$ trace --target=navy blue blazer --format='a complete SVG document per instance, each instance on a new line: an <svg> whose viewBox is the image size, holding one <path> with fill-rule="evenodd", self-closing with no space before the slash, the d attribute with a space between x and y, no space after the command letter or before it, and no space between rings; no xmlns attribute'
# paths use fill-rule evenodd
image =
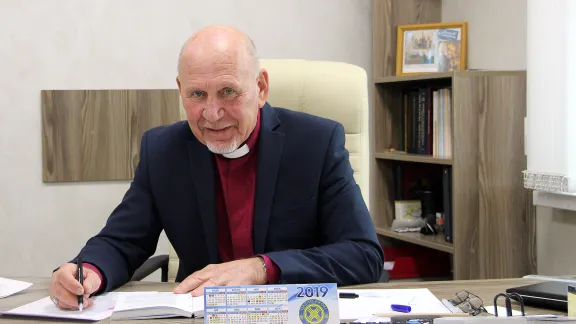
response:
<svg viewBox="0 0 576 324"><path fill-rule="evenodd" d="M354 178L345 144L345 133L342 125L334 121L282 108L274 108L267 104L261 110L253 233L253 246L256 254L265 254L279 266L281 283L335 283L342 285L369 283L378 281L383 271L383 255L369 212ZM210 264L219 263L217 243L217 225L215 195L216 167L213 153L195 138L185 120L174 124L155 128L145 132L141 141L140 159L132 182L121 202L110 216L104 228L87 242L81 252L84 262L92 263L100 269L106 281L105 291L112 290L129 281L136 269L155 253L160 233L163 229L179 257L179 267L176 280L181 281L194 272Z"/></svg>

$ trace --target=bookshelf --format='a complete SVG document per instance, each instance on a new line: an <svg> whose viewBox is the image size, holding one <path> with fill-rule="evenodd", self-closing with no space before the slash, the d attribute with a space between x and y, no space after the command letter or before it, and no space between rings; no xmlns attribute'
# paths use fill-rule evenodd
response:
<svg viewBox="0 0 576 324"><path fill-rule="evenodd" d="M373 173L371 189L371 210L378 235L385 241L398 241L448 253L451 257L453 280L519 277L536 271L535 230L535 212L530 191L523 188L522 170L526 169L526 157L524 151L524 119L526 115L526 71L465 71L405 76L395 76L396 28L397 24L410 24L440 22L441 0L373 0L373 112L371 120L373 157ZM436 204L436 211L442 211L445 203L451 211L453 241L447 242L443 233L428 235L417 233L397 233L390 228L394 219L394 200L405 199L406 188L401 188L406 174L417 175L420 171L441 183L442 189L435 188L437 195L444 197L444 185L449 184L450 193L448 202ZM450 89L444 92L444 106L450 105L445 121L449 128L442 128L444 155L436 142L425 147L421 145L419 154L407 144L407 122L412 120L406 113L408 92L429 89L426 98L431 102L429 107L441 107L434 101L433 90ZM431 130L432 138L441 138ZM451 177L442 177L445 172Z"/></svg>

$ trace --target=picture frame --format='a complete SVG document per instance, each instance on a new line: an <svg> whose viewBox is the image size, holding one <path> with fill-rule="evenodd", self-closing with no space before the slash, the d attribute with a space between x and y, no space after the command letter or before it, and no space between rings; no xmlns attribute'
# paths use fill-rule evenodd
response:
<svg viewBox="0 0 576 324"><path fill-rule="evenodd" d="M397 31L396 76L443 72L450 72L460 70L466 70L467 48L467 22L447 22L441 23L399 25Z"/></svg>

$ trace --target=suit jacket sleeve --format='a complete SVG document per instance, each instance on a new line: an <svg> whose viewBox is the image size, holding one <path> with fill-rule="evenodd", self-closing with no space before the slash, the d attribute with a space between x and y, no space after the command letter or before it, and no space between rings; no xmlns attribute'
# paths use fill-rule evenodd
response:
<svg viewBox="0 0 576 324"><path fill-rule="evenodd" d="M336 283L340 285L346 285L377 282L382 274L384 257L382 249L378 242L374 226L367 207L362 197L360 190L353 177L353 171L349 162L349 155L344 145L345 141L344 129L341 124L337 124L333 131L330 144L327 150L319 191L319 206L318 210L320 227L319 235L323 244L314 248L303 250L291 250L266 253L277 264L281 272L280 283L299 283L303 282L318 283Z"/></svg>
<svg viewBox="0 0 576 324"><path fill-rule="evenodd" d="M140 159L132 182L121 202L112 213L103 229L95 236L90 238L80 253L83 257L83 261L94 265L100 270L106 285L101 292L112 290L128 282L137 268L143 264L155 251L162 227L157 216L148 177L147 156L147 134L145 133L141 142Z"/></svg>

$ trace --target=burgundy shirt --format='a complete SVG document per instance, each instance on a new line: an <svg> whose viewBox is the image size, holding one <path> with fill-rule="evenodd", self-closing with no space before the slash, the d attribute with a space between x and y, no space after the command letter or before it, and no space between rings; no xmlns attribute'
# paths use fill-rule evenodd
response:
<svg viewBox="0 0 576 324"><path fill-rule="evenodd" d="M253 131L246 142L250 150L246 155L238 158L230 159L220 155L216 155L216 162L221 186L217 186L216 196L218 221L218 248L221 261L226 262L254 256L253 243L253 226L256 180L258 139L260 127L260 111L259 109L257 122ZM277 283L279 279L279 270L276 264L265 255L261 255L266 265L268 283Z"/></svg>
<svg viewBox="0 0 576 324"><path fill-rule="evenodd" d="M222 263L254 256L253 245L253 224L256 180L258 139L260 127L260 109L256 125L246 142L250 150L246 155L238 158L230 159L220 155L215 155L218 172L218 179L216 189L217 218L218 230L218 251ZM273 284L278 282L280 273L279 268L271 259L264 255L260 255L264 260L267 272L267 282ZM85 262L85 267L95 271L100 278L101 284L97 291L103 287L103 277L99 270L91 264Z"/></svg>

